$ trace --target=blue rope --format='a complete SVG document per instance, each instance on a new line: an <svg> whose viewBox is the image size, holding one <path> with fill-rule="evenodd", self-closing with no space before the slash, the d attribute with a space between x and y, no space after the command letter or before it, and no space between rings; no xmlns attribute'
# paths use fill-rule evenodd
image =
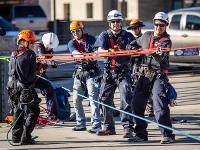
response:
<svg viewBox="0 0 200 150"><path fill-rule="evenodd" d="M195 140L199 142L200 142L200 137L194 136L190 134L184 133L186 132L179 131L175 129L169 127L155 122L142 117L136 115L125 111L120 109L115 108L106 104L100 102L96 100L91 100L93 101L104 106L114 110L116 110L131 116L137 118L146 122L151 123L155 125L169 130L178 134L180 134ZM78 95L84 98L89 99L89 98L85 96L78 93ZM72 91L68 89L64 87L63 87L66 91L70 92Z"/></svg>

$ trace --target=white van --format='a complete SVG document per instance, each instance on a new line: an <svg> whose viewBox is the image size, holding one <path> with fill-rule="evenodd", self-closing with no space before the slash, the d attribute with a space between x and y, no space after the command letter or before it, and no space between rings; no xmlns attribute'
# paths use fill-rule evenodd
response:
<svg viewBox="0 0 200 150"><path fill-rule="evenodd" d="M169 28L167 32L169 33L172 41L173 48L183 48L187 47L200 46L200 7L195 7L193 8L188 8L180 9L169 12ZM171 55L170 57L171 61L181 63L200 63L200 48L189 48L185 50L178 50L170 53Z"/></svg>
<svg viewBox="0 0 200 150"><path fill-rule="evenodd" d="M47 24L48 26L48 20L45 13L39 5L27 4L17 4L7 5L3 4L5 5L0 5L0 15L6 19L8 21L15 27L17 27L21 30L22 29L29 29L35 31L36 33L41 32L47 31L48 29Z"/></svg>

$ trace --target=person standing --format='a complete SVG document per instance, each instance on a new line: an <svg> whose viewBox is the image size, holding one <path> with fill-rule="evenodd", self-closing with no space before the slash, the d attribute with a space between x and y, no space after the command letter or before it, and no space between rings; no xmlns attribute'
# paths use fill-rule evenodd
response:
<svg viewBox="0 0 200 150"><path fill-rule="evenodd" d="M169 52L160 51L160 48L171 48L172 43L170 37L167 33L167 27L169 23L169 19L167 14L163 12L159 12L155 14L153 19L154 27L154 31L149 31L144 33L136 42L137 43L132 42L134 47L137 45L144 49L156 49L157 51L156 53L149 55L144 55L143 60L140 65L140 77L135 88L134 92L133 105L132 103L134 113L140 117L144 117L144 114L147 100L150 90L152 95L154 113L156 121L160 124L164 125L168 127L172 127L170 116L169 102L166 95L167 89L168 77L167 79L169 64ZM136 135L128 140L135 142L142 141L148 141L148 134L146 128L147 128L147 124L145 121L135 118L136 123L135 130L134 129ZM175 137L171 130L160 127L162 138L160 142L163 144L170 143L174 142Z"/></svg>
<svg viewBox="0 0 200 150"><path fill-rule="evenodd" d="M134 38L132 34L122 29L122 24L123 18L121 12L117 10L113 10L108 13L107 20L109 25L109 29L101 33L97 39L94 46L98 48L99 54L106 57L102 82L101 81L100 99L103 103L107 105L112 106L113 102L114 94L117 87L119 88L121 105L120 103L120 109L127 112L131 113L131 103L132 99L131 78L131 72L127 64L130 62L130 56L120 57L108 57L101 53L106 52L125 51L127 46ZM115 128L115 124L113 118L113 110L102 105L103 109L103 129L96 133L100 136L105 135L115 135L116 133ZM132 117L124 113L121 113L121 119L122 125L124 129L124 138L132 137L132 126L133 124Z"/></svg>
<svg viewBox="0 0 200 150"><path fill-rule="evenodd" d="M37 88L41 90L41 93L45 95L46 99L48 113L48 117L51 119L56 119L53 117L58 115L56 113L57 103L57 99L54 85L53 84L48 78L46 75L46 71L49 65L50 66L53 68L56 68L57 66L58 65L54 62L56 61L48 61L44 60L42 61L37 61L37 76L38 78L35 85L35 88ZM42 54L53 54L53 49L57 47L59 43L59 41L57 36L55 33L49 32L51 33L46 33L42 36L42 40L41 41L37 41L34 43L34 47L33 49L35 53L36 53L38 57L42 57L48 59L52 58L54 56L42 56Z"/></svg>
<svg viewBox="0 0 200 150"><path fill-rule="evenodd" d="M21 145L34 144L36 143L32 138L31 134L34 129L36 122L40 112L39 105L40 101L35 90L34 90L36 79L37 81L36 72L36 56L33 50L33 45L36 39L34 33L30 30L23 30L18 33L17 43L18 47L12 52L11 57L9 64L9 71L8 92L10 100L14 110L14 123L12 131L12 143L20 143ZM26 113L26 118L25 116Z"/></svg>
<svg viewBox="0 0 200 150"><path fill-rule="evenodd" d="M75 20L71 22L70 26L70 30L72 34L73 39L69 41L68 46L69 51L73 54L75 54L74 57L77 61L75 71L73 77L74 77L73 92L73 102L76 114L76 121L77 125L72 129L75 131L82 131L86 130L86 120L84 111L82 103L82 99L79 95L79 94L83 94L87 89L88 93L90 102L91 110L91 114L92 114L91 118L92 128L88 131L91 133L95 133L99 130L101 129L101 122L100 115L99 104L93 101L98 101L99 89L98 85L96 82L96 80L100 74L100 69L98 65L97 61L93 60L94 59L87 60L81 59L83 60L79 60L77 59L84 56L80 54L82 53L89 53L94 52L94 50L93 46L95 42L96 39L92 36L86 33L84 33L84 27L82 22L77 20Z"/></svg>
<svg viewBox="0 0 200 150"><path fill-rule="evenodd" d="M132 35L133 34L136 39L140 38L143 34L141 30L143 29L141 28L145 26L141 20L139 19L132 19L128 28L126 29L131 30ZM134 83L133 88L137 81L138 76L137 78L138 67L137 62L140 61L141 57L141 56L136 58L134 58L136 57L132 58L131 63L132 68L131 66L132 70L133 68L132 74ZM151 98L151 97L150 95L147 103L146 111L148 112L148 116L150 117L154 117L153 108L153 102Z"/></svg>

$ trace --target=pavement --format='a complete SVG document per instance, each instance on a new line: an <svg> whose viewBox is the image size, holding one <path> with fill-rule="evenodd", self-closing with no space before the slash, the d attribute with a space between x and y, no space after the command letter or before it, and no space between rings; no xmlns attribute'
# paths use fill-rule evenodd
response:
<svg viewBox="0 0 200 150"><path fill-rule="evenodd" d="M51 149L62 149L99 150L120 150L124 149L129 150L145 150L149 149L158 150L167 150L171 149L176 150L200 150L200 143L190 138L180 134L176 134L176 142L172 144L163 145L159 143L161 138L160 132L157 126L153 124L148 125L149 138L149 142L135 143L129 142L123 138L123 129L121 125L119 117L115 117L116 127L116 131L117 135L103 136L98 136L94 134L91 134L86 131L81 131L77 132L72 130L72 129L76 122L61 122L51 126L44 126L46 127L37 126L32 134L39 136L36 140L38 142L34 145L16 146L11 146L6 140L6 134L10 127L6 127L6 124L0 124L0 125L5 127L0 128L0 149L28 149L32 150ZM200 74L196 73L188 73L186 74L182 74L170 75L170 80L175 87L178 93L178 106L171 107L171 114L177 121L174 122L173 127L177 130L200 138L200 90ZM83 101L87 119L87 129L91 129L90 118L90 109L87 101ZM71 87L72 79L65 81L55 81L53 82L59 86L62 85L66 87ZM115 103L118 109L119 103L119 93L120 92L116 91L115 98ZM184 124L179 122L185 120L187 121ZM70 102L72 105L72 101L70 97ZM148 119L154 120L152 118L147 118ZM9 139L11 136L9 134Z"/></svg>

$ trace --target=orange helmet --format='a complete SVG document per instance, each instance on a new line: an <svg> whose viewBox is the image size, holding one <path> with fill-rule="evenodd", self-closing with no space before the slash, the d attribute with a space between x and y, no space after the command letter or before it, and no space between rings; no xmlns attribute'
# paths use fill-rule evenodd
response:
<svg viewBox="0 0 200 150"><path fill-rule="evenodd" d="M80 28L83 29L84 27L82 22L77 20L75 20L71 22L70 27L70 31Z"/></svg>
<svg viewBox="0 0 200 150"><path fill-rule="evenodd" d="M17 42L17 44L20 40L24 39L22 40L29 41L34 41L32 42L36 41L36 37L34 33L35 32L33 32L30 30L26 30L28 29L24 30L21 30L18 35Z"/></svg>
<svg viewBox="0 0 200 150"><path fill-rule="evenodd" d="M132 19L128 28L126 29L131 30L133 28L140 27L144 27L145 26L141 20L139 19Z"/></svg>

